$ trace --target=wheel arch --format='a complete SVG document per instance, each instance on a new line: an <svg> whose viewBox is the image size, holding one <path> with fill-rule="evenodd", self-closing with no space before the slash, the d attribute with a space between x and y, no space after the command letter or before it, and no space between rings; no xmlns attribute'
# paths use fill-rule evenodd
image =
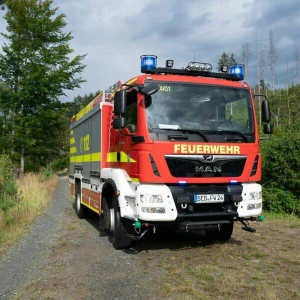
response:
<svg viewBox="0 0 300 300"><path fill-rule="evenodd" d="M103 198L105 198L110 209L111 208L113 207L113 202L115 195L116 197L117 188L115 182L111 179L106 179L102 188L102 192L101 203ZM101 205L102 207L102 202Z"/></svg>

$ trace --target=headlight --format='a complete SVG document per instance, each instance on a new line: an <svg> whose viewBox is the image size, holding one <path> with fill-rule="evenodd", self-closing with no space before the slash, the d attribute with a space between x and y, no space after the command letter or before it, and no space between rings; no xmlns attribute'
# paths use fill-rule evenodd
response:
<svg viewBox="0 0 300 300"><path fill-rule="evenodd" d="M249 195L249 200L260 200L262 197L262 192L260 191L258 192L250 192Z"/></svg>
<svg viewBox="0 0 300 300"><path fill-rule="evenodd" d="M143 213L165 213L165 208L161 207L142 207L141 209Z"/></svg>
<svg viewBox="0 0 300 300"><path fill-rule="evenodd" d="M163 203L163 200L161 195L156 195L146 194L144 195L140 195L140 201L143 203Z"/></svg>
<svg viewBox="0 0 300 300"><path fill-rule="evenodd" d="M247 206L247 210L257 209L262 207L262 204L261 203L258 203L254 204L248 204Z"/></svg>

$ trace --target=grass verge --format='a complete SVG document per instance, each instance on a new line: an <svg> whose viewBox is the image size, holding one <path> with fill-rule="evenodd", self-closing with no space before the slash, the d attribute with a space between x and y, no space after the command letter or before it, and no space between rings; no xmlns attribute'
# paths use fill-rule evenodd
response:
<svg viewBox="0 0 300 300"><path fill-rule="evenodd" d="M58 177L54 175L47 177L41 174L28 173L17 180L18 198L18 203L6 212L0 211L0 257L4 254L7 249L23 234L27 231L31 223L42 213L49 202L51 200L52 194L58 182Z"/></svg>
<svg viewBox="0 0 300 300"><path fill-rule="evenodd" d="M242 224L236 223L231 240L225 244L218 243L212 244L204 241L196 235L190 235L190 239L181 235L177 235L170 244L158 244L160 251L154 250L152 254L156 253L156 259L151 261L148 265L157 264L162 275L157 283L160 287L164 299L206 299L264 299L268 300L281 299L300 299L300 246L299 237L300 219L292 215L264 213L265 221L252 224L257 230L254 234L241 230ZM144 258L150 258L148 252ZM147 261L143 261L147 269Z"/></svg>

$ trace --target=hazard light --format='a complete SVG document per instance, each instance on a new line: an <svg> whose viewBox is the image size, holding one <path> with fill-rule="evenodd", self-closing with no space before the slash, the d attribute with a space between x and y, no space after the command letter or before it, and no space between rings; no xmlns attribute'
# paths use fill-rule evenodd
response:
<svg viewBox="0 0 300 300"><path fill-rule="evenodd" d="M143 55L139 58L141 58L141 72L143 73L147 73L147 72L152 70L156 68L157 58L157 56L153 55Z"/></svg>
<svg viewBox="0 0 300 300"><path fill-rule="evenodd" d="M245 79L244 78L244 65L240 64L236 65L233 65L229 67L229 73L230 75L234 75L238 77L241 80Z"/></svg>

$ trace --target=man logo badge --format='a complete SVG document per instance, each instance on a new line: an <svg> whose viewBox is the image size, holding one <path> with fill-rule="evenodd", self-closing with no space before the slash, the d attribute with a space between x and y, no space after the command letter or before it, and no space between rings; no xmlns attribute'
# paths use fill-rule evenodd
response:
<svg viewBox="0 0 300 300"><path fill-rule="evenodd" d="M222 168L221 165L216 165L208 164L210 165L205 165L195 166L195 172L198 173L220 173L222 172ZM212 155L203 155L203 161L207 163L213 163L214 161L214 156Z"/></svg>
<svg viewBox="0 0 300 300"><path fill-rule="evenodd" d="M214 156L212 155L203 155L203 158L205 162L213 162L214 160Z"/></svg>

